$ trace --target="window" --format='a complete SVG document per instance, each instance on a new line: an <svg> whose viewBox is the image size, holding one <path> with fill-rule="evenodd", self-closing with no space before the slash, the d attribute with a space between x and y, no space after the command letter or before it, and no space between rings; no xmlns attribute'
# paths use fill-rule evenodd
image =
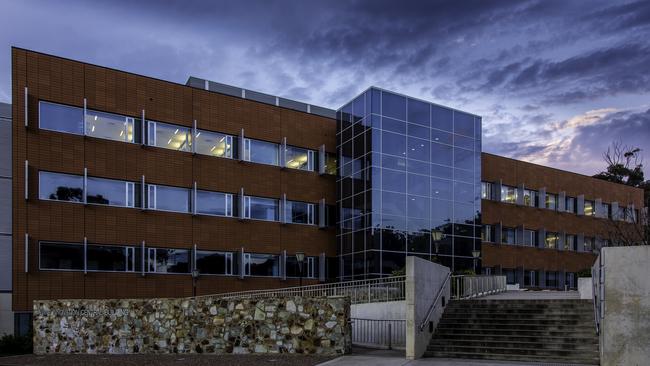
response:
<svg viewBox="0 0 650 366"><path fill-rule="evenodd" d="M156 273L189 273L190 266L189 265L189 250L185 249L174 249L152 248L148 248L148 271Z"/></svg>
<svg viewBox="0 0 650 366"><path fill-rule="evenodd" d="M291 201L286 201L285 212L285 217L287 222L292 223L307 224L314 225L314 204L301 202Z"/></svg>
<svg viewBox="0 0 650 366"><path fill-rule="evenodd" d="M325 156L325 174L334 175L338 174L337 173L337 158L335 154L326 153Z"/></svg>
<svg viewBox="0 0 650 366"><path fill-rule="evenodd" d="M557 208L557 195L555 194L547 193L546 196L545 208L552 210L556 210Z"/></svg>
<svg viewBox="0 0 650 366"><path fill-rule="evenodd" d="M234 273L233 268L233 253L228 252L202 251L196 250L196 267L200 274L212 274L231 275Z"/></svg>
<svg viewBox="0 0 650 366"><path fill-rule="evenodd" d="M513 228L509 228L503 227L502 229L502 233L501 242L504 244L515 244L515 229Z"/></svg>
<svg viewBox="0 0 650 366"><path fill-rule="evenodd" d="M576 199L573 197L569 197L567 196L565 200L565 211L568 212L572 213L576 213L577 209L576 208Z"/></svg>
<svg viewBox="0 0 650 366"><path fill-rule="evenodd" d="M91 177L87 177L87 196L86 198L88 203L127 207L134 207L139 206L141 192L139 188L141 184L137 184L138 188L136 190L136 184L132 182L127 182L116 180Z"/></svg>
<svg viewBox="0 0 650 366"><path fill-rule="evenodd" d="M287 146L285 151L286 161L285 166L289 168L301 170L312 171L314 170L314 151L297 147Z"/></svg>
<svg viewBox="0 0 650 366"><path fill-rule="evenodd" d="M611 219L612 215L611 205L607 203L602 203L603 210L604 214L605 212L604 217L607 218Z"/></svg>
<svg viewBox="0 0 650 366"><path fill-rule="evenodd" d="M41 242L39 246L39 269L64 270L84 270L84 250L83 245L79 244L53 243L47 242Z"/></svg>
<svg viewBox="0 0 650 366"><path fill-rule="evenodd" d="M194 151L198 154L227 158L233 158L233 136L207 131L202 131L197 131L195 139L196 146Z"/></svg>
<svg viewBox="0 0 650 366"><path fill-rule="evenodd" d="M156 210L180 212L190 212L190 189L150 184L148 187L148 208Z"/></svg>
<svg viewBox="0 0 650 366"><path fill-rule="evenodd" d="M278 200L275 199L246 196L244 198L244 208L245 206L244 216L247 218L261 220L274 221L278 221Z"/></svg>
<svg viewBox="0 0 650 366"><path fill-rule="evenodd" d="M584 203L584 215L589 216L593 216L595 213L594 205L594 201L585 200Z"/></svg>
<svg viewBox="0 0 650 366"><path fill-rule="evenodd" d="M200 214L222 216L232 216L233 208L233 199L232 194L199 190L196 191L196 212Z"/></svg>
<svg viewBox="0 0 650 366"><path fill-rule="evenodd" d="M482 241L487 242L494 242L494 226L490 225L483 225L482 236Z"/></svg>
<svg viewBox="0 0 650 366"><path fill-rule="evenodd" d="M523 201L525 206L533 207L537 207L538 205L538 192L534 190L530 190L524 189L523 194L524 194Z"/></svg>
<svg viewBox="0 0 650 366"><path fill-rule="evenodd" d="M584 240L584 251L586 252L590 252L595 249L594 242L594 238L592 237L585 237Z"/></svg>
<svg viewBox="0 0 650 366"><path fill-rule="evenodd" d="M493 192L493 184L489 182L481 182L481 198L484 199L488 200L492 199L493 195L492 190Z"/></svg>
<svg viewBox="0 0 650 366"><path fill-rule="evenodd" d="M244 155L243 160L264 164L273 165L278 165L278 155L279 149L278 144L256 140L250 139L244 139Z"/></svg>
<svg viewBox="0 0 650 366"><path fill-rule="evenodd" d="M533 271L525 271L524 274L524 286L529 287L537 287L539 282L539 272L535 270L531 270Z"/></svg>
<svg viewBox="0 0 650 366"><path fill-rule="evenodd" d="M141 248L117 246L95 245L87 245L87 269L90 271L111 271L126 272L141 271Z"/></svg>
<svg viewBox="0 0 650 366"><path fill-rule="evenodd" d="M559 235L558 233L552 232L547 232L546 234L545 243L545 247L551 249L555 249L558 247Z"/></svg>
<svg viewBox="0 0 650 366"><path fill-rule="evenodd" d="M515 187L507 186L503 185L501 188L501 202L510 203L516 203L517 201L517 188Z"/></svg>
<svg viewBox="0 0 650 366"><path fill-rule="evenodd" d="M553 288L558 287L558 272L556 271L548 271L550 272L546 272L546 285L547 287L551 287Z"/></svg>
<svg viewBox="0 0 650 366"><path fill-rule="evenodd" d="M45 172L41 171L39 174L39 198L45 200L54 200L76 202L84 202L83 192L84 180L82 176L57 173Z"/></svg>
<svg viewBox="0 0 650 366"><path fill-rule="evenodd" d="M148 145L169 149L181 151L191 151L191 130L190 128L153 121L148 121Z"/></svg>
<svg viewBox="0 0 650 366"><path fill-rule="evenodd" d="M44 129L62 132L82 135L84 134L83 115L83 109L64 105L40 101L39 104L39 128Z"/></svg>
<svg viewBox="0 0 650 366"><path fill-rule="evenodd" d="M303 264L302 273L302 277L307 278L318 278L318 257L305 257ZM295 256L287 256L286 261L286 277L300 277L300 269L297 261Z"/></svg>
<svg viewBox="0 0 650 366"><path fill-rule="evenodd" d="M85 119L85 134L92 137L133 143L134 142L140 142L140 134L141 128L140 121L133 118L114 114L88 110Z"/></svg>
<svg viewBox="0 0 650 366"><path fill-rule="evenodd" d="M564 249L565 250L569 251L573 251L576 249L576 245L577 239L575 235L568 234L565 236Z"/></svg>
<svg viewBox="0 0 650 366"><path fill-rule="evenodd" d="M263 254L258 254L244 253L244 263L245 275L250 276L256 276L275 277L279 276L279 255Z"/></svg>
<svg viewBox="0 0 650 366"><path fill-rule="evenodd" d="M526 246L537 247L538 245L538 232L534 230L524 230L524 245Z"/></svg>

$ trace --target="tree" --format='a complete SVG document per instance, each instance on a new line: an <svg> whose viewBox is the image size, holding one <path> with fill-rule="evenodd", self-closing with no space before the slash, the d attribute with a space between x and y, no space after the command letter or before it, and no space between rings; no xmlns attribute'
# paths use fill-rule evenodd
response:
<svg viewBox="0 0 650 366"><path fill-rule="evenodd" d="M641 155L641 149L637 147L630 147L623 145L621 141L614 141L603 155L603 157L607 165L607 169L593 176L600 179L635 187L639 187L644 184L643 159Z"/></svg>
<svg viewBox="0 0 650 366"><path fill-rule="evenodd" d="M623 145L621 141L614 141L603 155L607 166L605 170L593 176L599 179L644 189L643 207L636 208L632 206L620 207L618 212L613 212L609 215L607 229L611 244L616 246L643 245L648 245L650 237L650 220L647 207L650 206L650 180L645 181L643 169L643 160L640 148Z"/></svg>

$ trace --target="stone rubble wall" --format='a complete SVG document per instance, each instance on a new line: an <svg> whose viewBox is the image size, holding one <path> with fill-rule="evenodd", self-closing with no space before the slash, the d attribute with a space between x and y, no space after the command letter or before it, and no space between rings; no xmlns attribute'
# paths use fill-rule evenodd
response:
<svg viewBox="0 0 650 366"><path fill-rule="evenodd" d="M351 347L350 298L346 297L288 297L253 299L224 299L213 295L194 298L163 299L61 300L33 301L34 353L39 354L61 353L116 354L145 353L206 353L210 354L285 353L336 355L349 353Z"/></svg>

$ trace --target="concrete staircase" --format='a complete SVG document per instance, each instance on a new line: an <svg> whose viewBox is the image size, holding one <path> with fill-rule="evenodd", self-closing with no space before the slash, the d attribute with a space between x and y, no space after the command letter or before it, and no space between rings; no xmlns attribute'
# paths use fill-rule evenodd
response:
<svg viewBox="0 0 650 366"><path fill-rule="evenodd" d="M434 357L497 360L527 361L589 364L599 365L598 337L595 332L593 306L590 300L456 300L449 303L439 323L424 357Z"/></svg>

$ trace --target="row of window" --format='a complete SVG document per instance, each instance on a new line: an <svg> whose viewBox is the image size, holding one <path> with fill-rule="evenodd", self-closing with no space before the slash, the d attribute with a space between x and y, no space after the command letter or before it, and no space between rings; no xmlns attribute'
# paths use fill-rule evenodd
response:
<svg viewBox="0 0 650 366"><path fill-rule="evenodd" d="M577 288L577 275L573 272L564 272L564 283L562 283L561 273L557 271L544 271L544 272L533 270L501 269L501 273L506 276L506 281L509 285L519 283L520 286L525 287L538 287L561 288ZM492 274L493 272L491 268L488 267L483 269L484 274Z"/></svg>
<svg viewBox="0 0 650 366"><path fill-rule="evenodd" d="M39 198L45 200L52 200L74 202L82 202L123 207L141 207L155 210L232 217L234 212L238 212L238 203L233 194L227 193L152 184L146 184L143 191L141 183L93 177L87 177L76 175L39 171ZM318 223L318 212L312 203L251 196L243 196L243 218L251 219L313 225ZM325 216L326 221L333 222Z"/></svg>
<svg viewBox="0 0 650 366"><path fill-rule="evenodd" d="M281 273L281 255L253 253L145 247L143 256L143 247L70 243L46 242L39 242L39 270L46 270L121 272L133 272L190 274L193 268L200 274L209 275L236 275L272 277L300 277L300 269L295 256L285 256L285 273ZM307 256L303 264L303 277L310 278L317 278L319 271L319 257Z"/></svg>
<svg viewBox="0 0 650 366"><path fill-rule="evenodd" d="M242 152L243 156L239 156L239 139L235 136L149 120L142 127L142 119L63 105L41 101L39 105L39 127L44 129L130 143L141 143L151 146L230 159L238 158L245 161L309 171L317 170L319 155L313 150L247 138L242 138L243 147ZM324 174L336 175L336 156L332 154L324 154Z"/></svg>
<svg viewBox="0 0 650 366"><path fill-rule="evenodd" d="M539 247L551 249L559 249L567 251L579 251L590 252L595 249L595 238L591 237L584 237L580 243L577 235L567 233L561 241L559 232L545 232L542 239L538 230L523 229L523 243L517 243L516 234L516 228L508 227L501 227L500 242L503 244L517 245L518 244L531 247ZM496 231L498 226L488 225L483 225L482 240L486 242L495 242L498 240Z"/></svg>
<svg viewBox="0 0 650 366"><path fill-rule="evenodd" d="M596 201L581 199L580 206L578 203L579 198L567 196L564 197L563 205L560 204L561 195L545 192L543 202L540 202L540 194L537 190L523 189L523 196L521 200L519 198L520 191L517 187L501 185L500 192L500 201L504 203L516 204L520 202L525 206L543 208L551 210L571 213L589 216L597 216ZM637 215L637 211L626 207L620 206L614 211L611 203L601 203L602 211L598 216L611 219L615 217L621 220L636 220ZM489 182L481 182L481 198L491 200L496 199L495 184Z"/></svg>

